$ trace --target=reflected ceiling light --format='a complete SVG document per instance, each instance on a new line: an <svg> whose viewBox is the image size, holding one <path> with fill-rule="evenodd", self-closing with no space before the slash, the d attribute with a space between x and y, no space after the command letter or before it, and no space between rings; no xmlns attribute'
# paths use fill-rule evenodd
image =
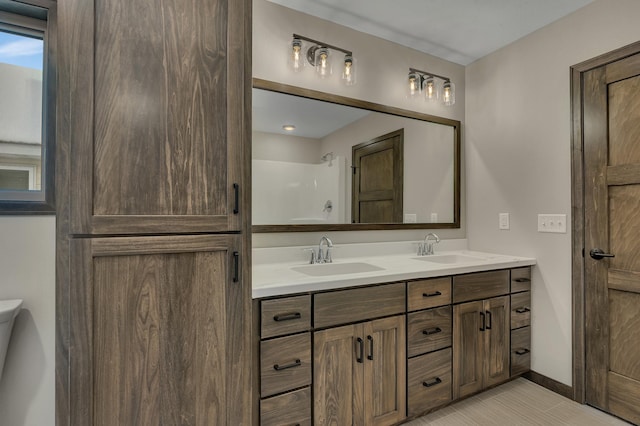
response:
<svg viewBox="0 0 640 426"><path fill-rule="evenodd" d="M441 100L445 106L451 106L455 104L455 85L446 77L413 68L409 68L407 91L410 98L418 98L421 94L427 101L436 101Z"/></svg>
<svg viewBox="0 0 640 426"><path fill-rule="evenodd" d="M282 129L286 131L292 131L296 129L295 125L290 124L286 124L282 126Z"/></svg>
<svg viewBox="0 0 640 426"><path fill-rule="evenodd" d="M289 59L289 66L296 72L301 71L305 64L301 56L306 56L308 63L315 68L316 74L319 78L328 78L333 74L332 63L333 51L338 51L345 54L341 67L342 68L341 77L344 84L349 86L356 84L355 73L355 62L352 52L336 46L330 45L320 41L296 34L293 34L292 42L290 46ZM306 55L303 52L303 41L309 45L306 50Z"/></svg>

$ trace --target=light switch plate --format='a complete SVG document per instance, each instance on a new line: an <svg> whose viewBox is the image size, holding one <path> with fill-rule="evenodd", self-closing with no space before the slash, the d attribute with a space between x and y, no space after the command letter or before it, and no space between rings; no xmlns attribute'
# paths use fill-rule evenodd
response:
<svg viewBox="0 0 640 426"><path fill-rule="evenodd" d="M566 214L538 214L538 232L553 233L567 233L567 223Z"/></svg>
<svg viewBox="0 0 640 426"><path fill-rule="evenodd" d="M499 213L499 229L502 230L509 230L510 228L510 217L509 213Z"/></svg>
<svg viewBox="0 0 640 426"><path fill-rule="evenodd" d="M404 217L404 223L416 223L417 221L417 214L405 214Z"/></svg>
<svg viewBox="0 0 640 426"><path fill-rule="evenodd" d="M437 223L438 221L438 214L436 213L431 213L430 215L430 219L431 223Z"/></svg>

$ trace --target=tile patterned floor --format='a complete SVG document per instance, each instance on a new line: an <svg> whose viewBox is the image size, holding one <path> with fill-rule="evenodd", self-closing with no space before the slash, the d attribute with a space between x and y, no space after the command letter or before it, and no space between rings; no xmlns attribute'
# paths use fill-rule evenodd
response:
<svg viewBox="0 0 640 426"><path fill-rule="evenodd" d="M539 425L543 426L556 425L596 426L611 425L629 426L628 423L588 406L576 403L525 379L521 378L452 405L431 414L407 423L406 426L520 426Z"/></svg>

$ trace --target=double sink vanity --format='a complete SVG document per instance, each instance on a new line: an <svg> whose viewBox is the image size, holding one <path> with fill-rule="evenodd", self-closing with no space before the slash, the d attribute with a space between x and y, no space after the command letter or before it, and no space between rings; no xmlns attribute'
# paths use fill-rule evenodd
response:
<svg viewBox="0 0 640 426"><path fill-rule="evenodd" d="M309 264L308 253L297 247L254 249L253 281L254 343L255 365L254 385L257 390L254 402L260 425L323 425L328 424L395 425L528 372L530 364L530 342L531 268L535 259L467 251L465 241L447 240L435 254L423 255L416 243L349 244L335 248L332 263Z"/></svg>

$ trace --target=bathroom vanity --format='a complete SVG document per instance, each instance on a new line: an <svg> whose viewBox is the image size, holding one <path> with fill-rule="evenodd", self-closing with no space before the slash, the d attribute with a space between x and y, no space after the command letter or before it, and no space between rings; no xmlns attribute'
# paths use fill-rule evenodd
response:
<svg viewBox="0 0 640 426"><path fill-rule="evenodd" d="M301 266L299 262L256 265L254 269L254 366L259 373L254 375L256 417L253 424L268 425L296 424L303 425L346 424L382 425L398 424L508 380L530 370L530 349L531 265L536 264L534 259L464 251L453 251L432 256L397 254L385 256L351 257L330 264Z"/></svg>

